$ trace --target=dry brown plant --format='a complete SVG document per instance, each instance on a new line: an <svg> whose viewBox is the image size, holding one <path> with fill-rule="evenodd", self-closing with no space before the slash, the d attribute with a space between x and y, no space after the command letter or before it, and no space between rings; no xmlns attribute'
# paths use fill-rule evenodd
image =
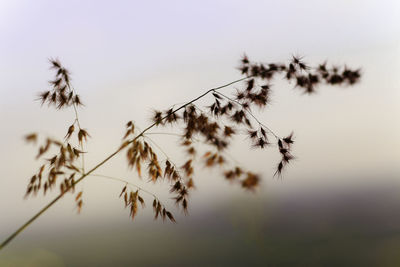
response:
<svg viewBox="0 0 400 267"><path fill-rule="evenodd" d="M360 78L360 69L354 70L344 67L328 67L326 63L321 64L315 68L311 68L298 57L293 57L287 64L275 63L265 64L252 62L244 55L240 62L239 70L244 77L207 91L177 108L171 108L164 111L154 111L151 124L140 132L132 121L126 122L126 132L119 147L106 158L88 170L85 169L85 144L91 136L82 126L78 116L78 107L83 105L79 96L71 84L70 72L56 59L50 59L51 66L55 73L54 79L50 81L51 89L40 93L39 98L42 105L46 104L57 109L73 108L75 116L72 124L67 126L66 133L63 139L59 140L48 138L39 146L36 158L42 160L42 164L29 180L25 197L36 196L40 191L44 194L58 188L60 194L0 244L0 250L67 193L74 194L78 212L81 212L83 205L83 192L77 185L88 176L99 176L117 181L123 184L119 195L133 220L137 214L139 206L145 208L147 199L151 198L155 218L175 222L173 214L155 194L140 187L132 181L93 173L118 153L126 153L127 164L139 177L147 176L154 184L161 180L166 181L177 205L186 215L188 208L188 197L194 186L195 163L200 160L206 168L214 168L220 171L225 178L247 190L254 191L260 183L261 176L230 161L228 149L234 136L245 132L251 142L250 147L262 149L276 147L281 158L277 165L274 176L281 176L283 170L294 158L291 152L294 141L293 132L286 136L276 134L253 114L254 109L261 109L268 105L270 100L271 82L276 76L282 77L307 94L313 94L321 84L346 86L355 84ZM186 154L186 161L179 163L173 162L162 149L155 149L156 144L150 141L148 130L158 127L168 126L181 130L180 144ZM209 106L200 108L195 103L209 94L213 99ZM243 88L229 95L221 90L242 82ZM24 136L27 142L37 143L38 136L35 132ZM200 156L194 144L199 144L208 151Z"/></svg>

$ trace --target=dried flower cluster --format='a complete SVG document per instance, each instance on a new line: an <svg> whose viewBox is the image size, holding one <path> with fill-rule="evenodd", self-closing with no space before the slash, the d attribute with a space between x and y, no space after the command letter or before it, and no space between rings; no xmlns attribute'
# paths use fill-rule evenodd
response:
<svg viewBox="0 0 400 267"><path fill-rule="evenodd" d="M59 61L50 59L51 67L56 73L53 80L49 82L53 89L39 93L41 103L47 103L54 106L58 109L73 106L75 111L75 120L68 128L63 142L48 138L45 141L43 145L39 146L37 159L41 158L45 155L51 156L45 160L45 164L41 165L37 173L32 176L28 185L26 193L26 197L32 194L36 195L41 189L45 195L47 191L53 189L59 180L59 185L60 193L63 194L69 191L74 192L75 188L75 181L77 176L84 173L83 162L83 144L90 136L88 132L80 127L77 110L77 107L82 105L80 98L75 92L70 84L70 79L68 70L63 67ZM78 211L79 213L83 205L82 192L79 192L75 198ZM31 142L36 142L38 138L36 133L31 133L25 137L26 141ZM79 148L70 141L74 134L76 137L76 142L79 146ZM81 157L82 163L76 161Z"/></svg>
<svg viewBox="0 0 400 267"><path fill-rule="evenodd" d="M167 182L176 204L187 214L190 190L194 189L194 177L199 160L207 168L216 168L221 170L224 177L247 190L254 190L262 180L259 175L227 160L229 145L235 136L244 132L251 141L251 147L263 149L275 145L282 157L276 168L275 175L280 175L285 167L294 157L290 151L294 142L293 133L285 137L280 137L256 118L252 112L256 108L262 108L269 104L271 89L271 80L280 75L306 93L313 93L319 84L338 85L352 85L360 79L360 70L352 70L346 67L340 68L336 67L328 68L325 63L313 69L304 63L301 58L295 57L287 64L272 63L268 64L253 63L244 55L239 66L243 78L210 90L177 108L163 111L155 111L152 117L153 123L140 132L131 120L127 123L121 146L102 161L86 172L84 166L84 144L90 136L86 129L81 129L77 108L83 104L70 83L69 72L56 60L50 60L51 66L56 72L55 78L50 83L51 89L39 94L42 104L46 103L59 109L72 106L75 112L75 121L68 126L63 142L47 138L43 145L39 146L37 157L45 160L38 170L29 180L26 196L35 195L40 191L46 192L58 187L60 191L59 195L0 245L0 250L27 226L68 192L74 192L78 183L90 175L108 178L125 183L118 197L123 198L125 207L129 208L132 219L136 216L139 204L145 208L145 199L141 193L149 195L153 198L154 219L161 218L175 222L173 215L159 199L152 193L137 186L133 182L118 178L93 174L97 169L118 153L125 151L128 166L137 172L138 177L143 177L142 169L146 168L146 177L154 183L161 181ZM183 163L177 164L160 149L156 149L147 141L150 128L168 126L181 130L180 143L186 157ZM220 90L238 82L243 82L243 87L229 96ZM212 97L212 102L204 110L196 105L196 101L209 95ZM82 190L75 195L76 206L79 212L83 205ZM36 132L26 136L26 141L36 143L38 138ZM206 148L206 152L199 158L196 143L202 148Z"/></svg>
<svg viewBox="0 0 400 267"><path fill-rule="evenodd" d="M352 70L345 66L340 68L335 66L328 68L326 62L320 65L316 68L312 68L305 64L300 57L293 57L290 63L286 65L273 63L265 65L263 64L254 64L250 62L248 58L244 56L241 62L241 66L239 68L242 74L246 75L249 77L253 77L268 81L272 79L276 73L283 73L288 81L294 81L297 87L303 89L305 93L314 93L318 84L323 83L333 85L353 85L361 78L360 69ZM249 80L247 88L250 91L254 85L254 80ZM251 101L251 97L246 97ZM268 90L268 85L266 85L266 89Z"/></svg>
<svg viewBox="0 0 400 267"><path fill-rule="evenodd" d="M155 183L160 180L167 180L171 187L170 192L176 194L174 198L176 202L187 213L189 191L194 187L194 176L197 151L193 144L199 142L211 148L201 158L206 168L216 167L222 169L223 174L227 180L235 181L245 189L253 190L259 185L260 176L250 171L246 171L240 166L231 166L224 156L232 138L241 132L245 131L251 141L251 147L263 149L272 145L277 145L278 150L282 157L276 168L275 175L281 175L284 168L294 157L291 153L291 147L294 142L292 133L286 137L280 137L257 119L251 111L255 108L262 108L269 104L271 88L270 82L276 75L281 74L289 81L294 81L296 86L308 93L315 92L317 85L323 82L330 85L345 84L350 85L356 83L360 76L359 70L351 70L346 67L340 71L338 67L327 68L326 63L320 65L315 69L310 68L299 57L295 57L287 64L272 63L268 64L252 63L245 55L241 60L240 71L245 77L241 79L245 82L242 90L238 90L230 97L219 91L226 86L210 90L200 97L176 109L171 108L164 111L154 111L152 127L170 125L175 128L180 127L182 131L180 143L187 155L187 159L179 168L169 157L161 161L156 152L146 140L146 133L135 131L135 124L131 121L126 124L126 130L120 150L126 150L127 162L129 167L136 170L138 176L142 178L142 168L146 167L148 179ZM75 123L80 121L76 118L74 123L69 126L65 138L65 144L48 139L45 145L40 147L38 157L47 152L52 144L59 146L59 153L48 160L47 164L41 166L37 174L32 177L28 186L27 194L36 193L41 187L43 171L47 169L47 178L43 187L44 193L55 185L57 178L62 175L63 179L60 188L62 194L75 187L75 175L84 174L84 170L78 167L75 162L82 151L67 142L75 131ZM70 83L69 72L56 60L51 60L52 68L56 69L56 78L49 83L53 86L52 90L41 93L41 101L53 104L58 108L81 104L80 99L71 88ZM130 207L130 214L133 218L137 212L137 200L144 205L144 200L139 194L140 189L126 192L126 184L122 193L126 207ZM208 106L205 112L193 102L210 93L213 97L213 102ZM162 213L164 218L170 214L157 198L154 210L156 219ZM79 130L77 134L78 143L82 144L90 134L79 126ZM82 203L81 191L76 198L80 210ZM36 140L36 136L28 135L27 140Z"/></svg>
<svg viewBox="0 0 400 267"><path fill-rule="evenodd" d="M123 188L120 194L120 197L124 196L123 197L125 205L125 207L129 207L130 209L130 216L133 220L137 212L137 209L138 203L139 201L143 209L145 206L145 201L139 194L139 190L130 190L129 194L127 188L128 184L123 187ZM166 210L164 206L162 205L160 201L155 198L153 203L153 207L155 212L155 217L156 219L161 212L163 215L163 219L165 219L166 213L170 214L170 216L167 216L172 220L170 221L175 221L170 212Z"/></svg>
<svg viewBox="0 0 400 267"><path fill-rule="evenodd" d="M69 71L63 67L60 62L56 59L51 59L50 61L52 70L53 68L56 72L56 75L54 79L49 82L53 89L39 93L39 98L43 105L46 101L49 105L53 105L59 109L70 106L74 104L78 106L82 105L80 98L71 88L70 83Z"/></svg>

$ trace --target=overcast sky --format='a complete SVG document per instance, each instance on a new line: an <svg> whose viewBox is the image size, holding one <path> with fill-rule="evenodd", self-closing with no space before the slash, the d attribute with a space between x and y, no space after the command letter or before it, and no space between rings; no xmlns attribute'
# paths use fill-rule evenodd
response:
<svg viewBox="0 0 400 267"><path fill-rule="evenodd" d="M92 166L118 146L126 122L133 119L142 129L146 127L152 107L161 109L189 100L208 89L242 77L236 68L240 58L245 52L252 60L266 62L287 62L294 54L304 56L304 60L313 66L324 61L362 69L362 82L351 88L337 88L321 87L315 96L304 95L285 82L275 81L272 105L259 114L259 118L282 136L294 131L296 138L295 153L297 160L285 173L282 182L272 178L273 170L279 159L276 152L244 150L248 144L247 140L238 139L239 144L232 151L234 157L264 175L261 193L284 192L331 186L359 186L365 183L395 183L391 179L400 173L399 79L400 61L400 6L399 1L202 1L38 1L0 0L0 104L1 146L0 210L3 215L0 221L0 238L42 206L48 199L23 200L27 182L40 163L33 160L36 150L24 143L21 136L32 131L62 138L73 119L73 111L56 112L34 101L38 92L46 89L52 76L47 59L57 56L71 72L73 84L82 97L85 107L79 111L82 125L91 132L86 164ZM109 181L93 179L84 183L87 212L98 218L105 218L104 209L122 206L116 195L122 186ZM222 198L242 193L215 174L208 173L198 178L193 204L200 209L215 198L211 186L223 191ZM73 204L70 200L45 215L38 224L48 225L56 218L64 221L74 213ZM108 174L127 175L124 159L120 157L101 170ZM157 139L160 146L173 155L177 155L174 141L165 137ZM122 208L114 214L126 215ZM226 88L225 93L233 92L234 88ZM152 189L151 184L144 183L146 188Z"/></svg>

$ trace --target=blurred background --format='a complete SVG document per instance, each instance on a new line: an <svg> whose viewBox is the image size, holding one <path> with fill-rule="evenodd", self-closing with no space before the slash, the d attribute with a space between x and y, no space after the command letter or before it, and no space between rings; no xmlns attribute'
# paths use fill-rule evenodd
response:
<svg viewBox="0 0 400 267"><path fill-rule="evenodd" d="M178 224L153 221L150 197L146 209L140 210L133 223L119 196L123 184L98 177L90 177L82 183L84 205L81 214L77 214L73 196L66 196L30 226L0 253L0 266L400 266L400 260L400 92L399 88L400 52L400 1L345 0L325 1L77 1L44 1L0 0L0 120L1 130L0 149L0 240L4 239L56 195L24 199L25 190L31 176L41 164L34 159L38 148L24 143L23 136L31 132L62 139L74 118L73 110L56 111L35 101L38 92L49 88L48 81L53 77L47 58L56 57L72 72L72 82L86 106L79 110L81 124L92 136L87 146L86 166L93 166L119 146L126 122L132 119L142 129L148 126L152 108L163 109L189 100L210 88L241 78L236 68L244 52L251 60L265 62L287 62L294 55L304 56L304 61L314 66L326 60L330 63L363 69L361 82L354 87L336 88L321 86L315 96L304 95L291 84L275 79L271 105L256 116L283 137L294 130L296 142L293 150L297 159L285 172L282 180L272 177L280 155L273 149L259 151L250 149L247 138L238 138L231 150L232 157L264 177L257 193L249 193L225 181L220 173L199 168L195 178L196 188L191 197L188 217L175 209L165 182L155 185L139 178L127 169L124 156L115 157L97 173L125 178L157 194L174 212ZM173 158L181 159L176 137L155 135L151 138ZM227 95L234 91L234 86L223 90ZM199 103L206 105L211 98Z"/></svg>

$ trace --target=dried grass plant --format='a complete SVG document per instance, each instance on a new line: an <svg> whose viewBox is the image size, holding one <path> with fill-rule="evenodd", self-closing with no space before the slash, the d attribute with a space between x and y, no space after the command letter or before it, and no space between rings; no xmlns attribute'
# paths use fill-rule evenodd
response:
<svg viewBox="0 0 400 267"><path fill-rule="evenodd" d="M251 141L250 147L262 149L271 147L276 148L281 157L273 175L279 177L284 169L294 158L291 151L294 141L293 132L286 136L280 136L256 118L252 111L257 108L261 109L269 104L272 80L278 76L288 81L307 94L313 94L320 84L347 86L355 84L360 78L360 70L353 70L346 67L328 67L326 63L321 64L315 68L311 68L298 57L294 57L286 64L275 63L265 64L251 62L246 55L242 57L239 68L242 78L209 90L180 106L163 111L154 111L150 125L139 132L132 121L126 122L126 132L119 147L103 160L93 167L86 169L84 157L87 153L85 145L90 135L86 129L82 128L78 115L78 107L82 106L82 101L72 85L69 71L56 59L50 59L51 67L55 72L55 77L50 83L51 89L38 94L42 105L46 104L57 109L72 108L75 115L73 123L67 126L65 137L58 140L48 138L39 146L36 158L41 160L42 164L29 180L25 197L37 196L40 191L44 194L52 190L59 190L59 194L29 220L2 242L0 250L66 194L74 194L78 213L83 207L82 191L78 186L81 181L90 176L101 176L122 183L122 188L119 195L133 220L137 214L139 206L145 207L146 202L151 202L155 219L159 218L175 222L173 214L156 195L137 186L134 182L93 173L119 153L126 153L127 164L139 177L146 176L154 183L162 181L168 184L171 193L178 207L186 214L188 209L188 197L194 186L195 164L202 164L207 168L214 168L222 172L223 177L247 190L252 191L260 184L260 175L230 162L228 149L234 136L245 133ZM160 149L154 149L154 144L148 141L147 133L151 129L168 125L180 130L180 144L186 156L184 162L174 162L164 155L159 155ZM212 95L212 101L207 107L199 107L196 102L208 95ZM222 91L239 82L243 85L242 89L229 94ZM38 143L38 134L32 133L25 136L27 142ZM208 151L200 156L194 144L199 144Z"/></svg>

